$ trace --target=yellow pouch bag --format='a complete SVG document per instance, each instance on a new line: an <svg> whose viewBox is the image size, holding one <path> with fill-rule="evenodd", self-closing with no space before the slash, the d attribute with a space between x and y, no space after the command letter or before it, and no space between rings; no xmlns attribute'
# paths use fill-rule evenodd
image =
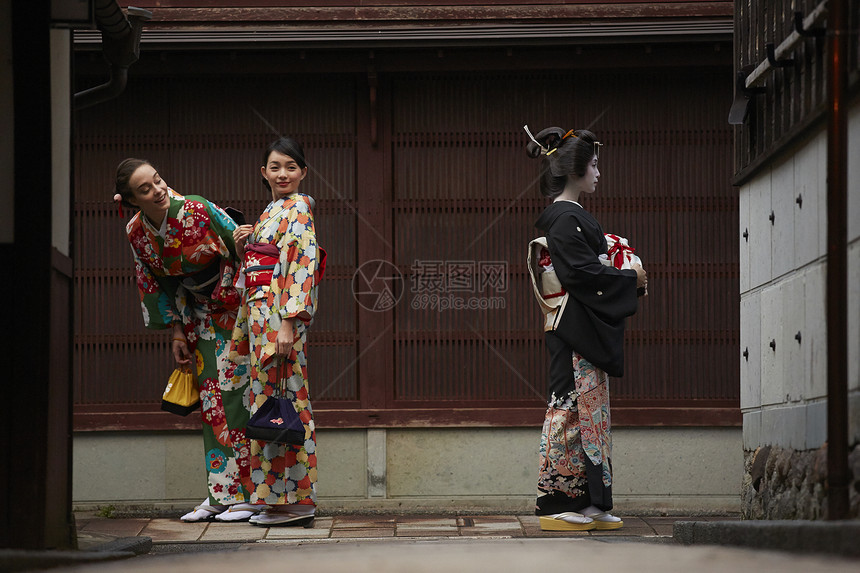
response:
<svg viewBox="0 0 860 573"><path fill-rule="evenodd" d="M182 370L178 368L174 370L169 379L163 395L161 409L165 411L184 416L186 416L198 408L200 400L198 387L191 370Z"/></svg>

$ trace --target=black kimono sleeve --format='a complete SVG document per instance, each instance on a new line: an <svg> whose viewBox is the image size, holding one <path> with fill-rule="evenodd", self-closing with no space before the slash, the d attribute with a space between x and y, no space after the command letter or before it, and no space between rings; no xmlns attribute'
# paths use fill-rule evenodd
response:
<svg viewBox="0 0 860 573"><path fill-rule="evenodd" d="M563 287L571 295L555 333L586 359L613 376L622 376L624 368L623 355L624 318L635 313L637 308L637 273L632 270L621 270L601 264L597 254L606 250L605 238L599 224L585 211L568 210L557 217L546 231L547 244L555 271Z"/></svg>

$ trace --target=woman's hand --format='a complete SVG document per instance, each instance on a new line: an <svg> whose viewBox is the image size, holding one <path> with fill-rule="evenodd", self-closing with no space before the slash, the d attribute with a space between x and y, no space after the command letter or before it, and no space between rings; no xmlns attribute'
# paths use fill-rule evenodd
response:
<svg viewBox="0 0 860 573"><path fill-rule="evenodd" d="M171 348L174 359L179 369L185 370L190 368L192 363L192 355L188 346L186 338L183 331L181 322L175 322L173 329L173 338L171 344Z"/></svg>
<svg viewBox="0 0 860 573"><path fill-rule="evenodd" d="M242 225L236 227L233 232L233 236L236 249L241 257L242 255L247 237L253 232L253 225Z"/></svg>
<svg viewBox="0 0 860 573"><path fill-rule="evenodd" d="M281 320L281 324L277 334L275 355L283 357L288 355L291 351L295 338L293 319L290 318Z"/></svg>
<svg viewBox="0 0 860 573"><path fill-rule="evenodd" d="M647 280L647 274L640 264L635 263L630 267L637 272L637 288L644 288L647 290L648 281Z"/></svg>

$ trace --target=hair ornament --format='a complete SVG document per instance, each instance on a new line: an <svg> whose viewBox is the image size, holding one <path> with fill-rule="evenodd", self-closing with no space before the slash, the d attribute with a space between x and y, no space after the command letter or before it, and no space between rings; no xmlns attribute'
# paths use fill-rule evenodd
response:
<svg viewBox="0 0 860 573"><path fill-rule="evenodd" d="M558 149L563 143L566 138L570 137L579 138L574 134L575 129L571 129L562 137L558 145L551 150L545 151L545 155L549 156L550 155L558 150Z"/></svg>
<svg viewBox="0 0 860 573"><path fill-rule="evenodd" d="M541 150L541 154L548 155L548 148L545 147L538 142L530 131L527 125L524 125L523 128L529 137L531 141L535 143Z"/></svg>
<svg viewBox="0 0 860 573"><path fill-rule="evenodd" d="M118 193L116 193L113 197L114 202L117 204L119 216L124 218L124 215L122 205L122 196Z"/></svg>

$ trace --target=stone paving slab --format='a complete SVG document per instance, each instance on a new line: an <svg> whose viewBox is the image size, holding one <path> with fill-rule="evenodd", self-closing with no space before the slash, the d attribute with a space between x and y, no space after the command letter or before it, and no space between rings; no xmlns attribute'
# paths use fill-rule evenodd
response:
<svg viewBox="0 0 860 573"><path fill-rule="evenodd" d="M154 543L191 542L199 540L210 523L187 523L183 522L178 519L156 518L151 520L147 526L141 531L140 535L151 537Z"/></svg>
<svg viewBox="0 0 860 573"><path fill-rule="evenodd" d="M523 529L518 519L514 516L478 516L474 517L462 517L458 519L458 524L461 536L477 537L486 536L520 537L524 535Z"/></svg>
<svg viewBox="0 0 860 573"><path fill-rule="evenodd" d="M440 527L456 527L458 520L456 517L446 518L437 518L407 517L397 517L396 522L398 527L403 526L420 525L425 528Z"/></svg>
<svg viewBox="0 0 860 573"><path fill-rule="evenodd" d="M333 529L331 532L331 538L370 538L393 537L395 536L395 528L369 528L365 529L349 528L344 529Z"/></svg>
<svg viewBox="0 0 860 573"><path fill-rule="evenodd" d="M101 519L93 519L89 520L83 525L78 526L78 531L84 531L88 533L95 533L110 534L116 537L130 537L140 535L142 530L149 524L150 519L146 518L123 518L119 519L111 518L112 519L105 518Z"/></svg>
<svg viewBox="0 0 860 573"><path fill-rule="evenodd" d="M264 538L269 528L256 526L246 522L236 523L227 523L211 522L198 540L202 542L227 541L236 542L253 542Z"/></svg>
<svg viewBox="0 0 860 573"><path fill-rule="evenodd" d="M267 531L263 540L267 542L288 540L293 541L307 539L326 539L330 537L331 531L330 527L310 528L306 529L301 527L271 527L267 530L261 527L260 530Z"/></svg>
<svg viewBox="0 0 860 573"><path fill-rule="evenodd" d="M395 528L395 517L387 517L371 518L356 516L348 516L340 517L334 518L334 526L339 529L354 528L362 529L373 528L384 528L386 527Z"/></svg>

